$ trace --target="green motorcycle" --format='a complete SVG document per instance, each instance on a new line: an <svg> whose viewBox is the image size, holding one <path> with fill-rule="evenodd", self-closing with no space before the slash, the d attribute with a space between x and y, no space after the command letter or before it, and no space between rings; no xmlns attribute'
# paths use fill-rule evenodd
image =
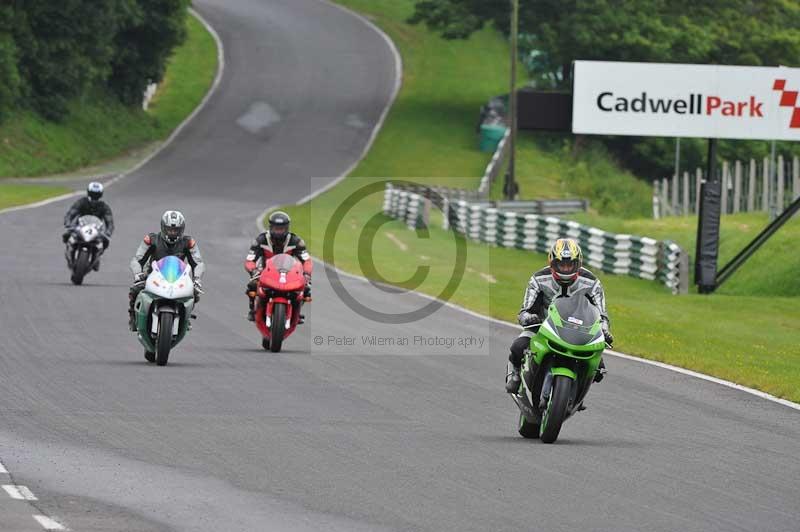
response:
<svg viewBox="0 0 800 532"><path fill-rule="evenodd" d="M564 421L578 411L583 409L582 403L595 377L606 345L598 308L591 301L586 290L580 290L569 296L563 295L555 299L549 307L548 316L531 339L530 352L526 354L521 372L521 382L519 392L510 395L520 410L518 431L525 438L539 438L545 443L552 443L556 441Z"/></svg>

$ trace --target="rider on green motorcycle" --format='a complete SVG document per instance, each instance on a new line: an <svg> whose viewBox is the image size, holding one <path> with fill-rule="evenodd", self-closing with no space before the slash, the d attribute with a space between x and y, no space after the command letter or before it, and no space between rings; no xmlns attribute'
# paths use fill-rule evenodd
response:
<svg viewBox="0 0 800 532"><path fill-rule="evenodd" d="M522 307L518 315L518 320L524 331L512 342L509 359L513 368L507 377L506 388L507 393L515 393L520 387L520 370L525 350L529 349L531 339L536 333L546 315L552 300L560 295L570 295L578 290L588 288L592 302L600 310L602 326L606 341L609 345L614 341L609 329L609 320L605 303L605 296L602 285L595 275L587 269L582 267L583 262L582 251L576 240L569 238L557 239L550 250L548 256L548 267L541 269L533 274L526 289ZM596 383L601 381L605 373L605 364L601 361L599 370L595 377Z"/></svg>

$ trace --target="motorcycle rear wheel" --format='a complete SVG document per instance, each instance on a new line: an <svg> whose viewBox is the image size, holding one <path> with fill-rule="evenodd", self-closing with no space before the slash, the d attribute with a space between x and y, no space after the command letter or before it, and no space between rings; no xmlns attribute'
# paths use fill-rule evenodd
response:
<svg viewBox="0 0 800 532"><path fill-rule="evenodd" d="M166 366L172 345L172 335L173 323L175 315L169 312L162 312L159 316L159 323L156 347L156 362L158 366Z"/></svg>
<svg viewBox="0 0 800 532"><path fill-rule="evenodd" d="M270 344L269 348L271 352L276 353L281 351L283 341L285 332L286 306L284 303L274 303L272 311L272 315L270 331L271 335Z"/></svg>
<svg viewBox="0 0 800 532"><path fill-rule="evenodd" d="M519 434L525 438L531 439L535 439L539 438L540 429L540 425L532 423L527 419L520 410L519 417L518 430Z"/></svg>
<svg viewBox="0 0 800 532"><path fill-rule="evenodd" d="M571 394L571 389L573 382L571 378L561 375L555 375L553 381L551 394L546 408L542 416L542 421L540 427L540 437L543 443L554 443L558 437L562 424L566 417L568 405Z"/></svg>

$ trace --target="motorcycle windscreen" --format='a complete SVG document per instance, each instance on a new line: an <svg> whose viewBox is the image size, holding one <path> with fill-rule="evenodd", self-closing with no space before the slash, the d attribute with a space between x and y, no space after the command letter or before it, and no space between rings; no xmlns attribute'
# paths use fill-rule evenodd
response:
<svg viewBox="0 0 800 532"><path fill-rule="evenodd" d="M297 263L296 259L290 255L286 254L275 255L271 260L271 264L274 269L280 272L286 272L290 271L294 268Z"/></svg>
<svg viewBox="0 0 800 532"><path fill-rule="evenodd" d="M175 256L168 256L156 262L158 267L158 268L165 280L170 283L176 282L183 274L187 267L185 263Z"/></svg>
<svg viewBox="0 0 800 532"><path fill-rule="evenodd" d="M92 225L101 226L105 225L103 221L97 217L92 215L85 215L78 218L78 225L81 226Z"/></svg>
<svg viewBox="0 0 800 532"><path fill-rule="evenodd" d="M563 323L562 327L557 328L558 334L564 341L576 346L590 344L596 335L590 333L591 329L600 317L599 310L589 300L585 295L577 294L571 297L563 298L558 298L555 303L557 309Z"/></svg>

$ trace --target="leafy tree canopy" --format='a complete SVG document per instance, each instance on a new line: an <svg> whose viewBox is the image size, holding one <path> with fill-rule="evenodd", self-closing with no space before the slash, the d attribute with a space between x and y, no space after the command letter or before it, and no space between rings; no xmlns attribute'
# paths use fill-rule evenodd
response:
<svg viewBox="0 0 800 532"><path fill-rule="evenodd" d="M569 86L571 63L575 59L758 65L797 65L800 60L800 3L788 0L520 0L520 31L523 35L521 48L534 78L561 87ZM419 0L410 22L426 24L447 38L465 38L488 23L507 33L510 22L510 0Z"/></svg>

